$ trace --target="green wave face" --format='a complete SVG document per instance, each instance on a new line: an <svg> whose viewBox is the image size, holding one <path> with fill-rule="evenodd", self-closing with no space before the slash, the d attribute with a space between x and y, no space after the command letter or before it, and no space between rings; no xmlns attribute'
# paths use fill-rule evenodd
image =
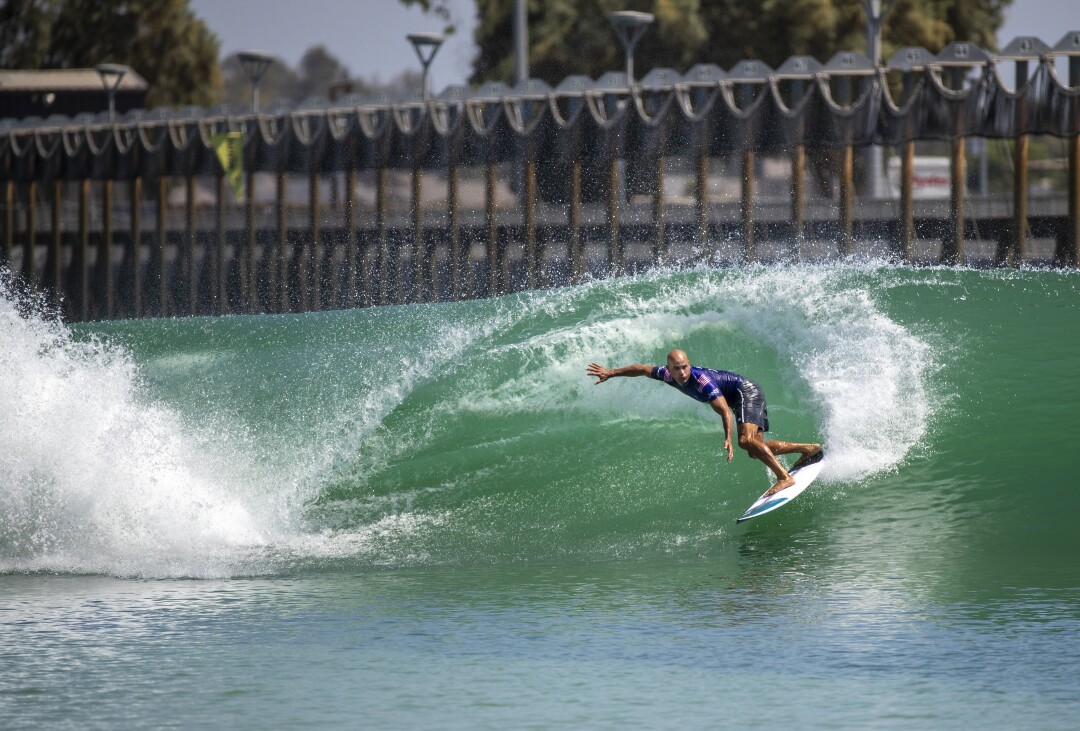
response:
<svg viewBox="0 0 1080 731"><path fill-rule="evenodd" d="M1080 362L1078 275L1046 271L996 272L848 265L666 272L482 301L298 315L117 323L68 329L29 314L8 291L0 299L0 345L7 381L0 404L0 482L5 509L0 520L0 569L69 571L151 576L206 576L293 572L310 568L554 564L607 561L735 561L753 551L806 547L858 578L853 562L955 582L992 570L1002 577L1043 572L1043 582L1074 581L1060 555L1079 555L1072 519L1079 504L1066 472L1080 391L1073 373ZM767 395L774 437L824 443L830 458L814 487L783 510L736 528L736 518L770 483L766 469L740 452L726 464L721 422L710 409L651 379L616 379L597 386L585 375L585 364L661 363L674 346L686 350L694 364L737 371L759 382Z"/></svg>

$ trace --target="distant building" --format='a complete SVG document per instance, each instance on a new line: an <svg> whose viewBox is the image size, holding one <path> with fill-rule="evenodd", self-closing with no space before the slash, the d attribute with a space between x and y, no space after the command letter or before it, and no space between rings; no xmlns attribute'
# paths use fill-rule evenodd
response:
<svg viewBox="0 0 1080 731"><path fill-rule="evenodd" d="M0 70L0 118L47 117L53 115L73 116L85 112L94 113L108 111L108 97L100 75L94 68L86 69L30 70ZM134 109L144 108L149 84L135 71L128 71L122 79L115 96L115 107L118 114Z"/></svg>

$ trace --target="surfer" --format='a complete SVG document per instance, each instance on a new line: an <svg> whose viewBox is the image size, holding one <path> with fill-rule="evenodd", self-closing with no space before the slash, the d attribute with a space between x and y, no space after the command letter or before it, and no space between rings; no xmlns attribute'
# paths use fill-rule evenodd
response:
<svg viewBox="0 0 1080 731"><path fill-rule="evenodd" d="M588 375L598 378L597 385L613 377L633 377L646 376L665 382L698 401L709 404L722 419L725 433L724 447L729 464L733 460L732 433L732 421L738 424L738 444L749 456L762 462L775 474L777 481L764 495L770 495L793 485L795 481L777 458L778 454L798 453L802 455L791 469L799 467L821 455L821 445L814 443L792 443L776 440L765 441L763 435L769 428L766 400L760 386L748 379L733 372L691 366L685 352L676 348L668 354L666 367L638 364L612 369L591 362L587 368ZM733 418L732 405L736 411Z"/></svg>

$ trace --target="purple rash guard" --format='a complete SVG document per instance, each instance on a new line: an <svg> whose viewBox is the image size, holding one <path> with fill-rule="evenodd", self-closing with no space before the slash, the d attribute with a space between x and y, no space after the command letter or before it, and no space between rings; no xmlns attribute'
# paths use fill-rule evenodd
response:
<svg viewBox="0 0 1080 731"><path fill-rule="evenodd" d="M651 378L663 381L676 388L685 394L703 403L709 403L722 396L730 402L739 398L739 389L747 379L733 372L691 366L691 375L684 386L680 386L671 375L665 365L652 368Z"/></svg>

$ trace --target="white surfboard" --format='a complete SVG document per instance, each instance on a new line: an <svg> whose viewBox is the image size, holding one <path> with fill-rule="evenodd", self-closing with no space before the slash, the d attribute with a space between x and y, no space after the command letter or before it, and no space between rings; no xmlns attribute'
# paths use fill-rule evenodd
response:
<svg viewBox="0 0 1080 731"><path fill-rule="evenodd" d="M822 451L809 462L796 469L788 471L795 480L796 484L767 497L763 493L746 511L743 515L736 519L736 523L760 516L777 509L788 503L804 491L816 478L822 469L824 461L824 451Z"/></svg>

